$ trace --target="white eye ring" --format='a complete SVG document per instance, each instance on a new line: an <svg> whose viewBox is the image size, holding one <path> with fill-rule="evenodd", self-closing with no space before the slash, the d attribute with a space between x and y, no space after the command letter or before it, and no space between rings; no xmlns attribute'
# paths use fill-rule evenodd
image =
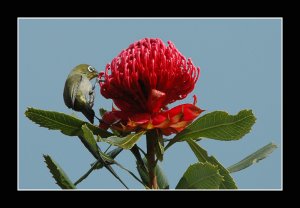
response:
<svg viewBox="0 0 300 208"><path fill-rule="evenodd" d="M89 72L94 72L96 70L91 66L89 66L88 69Z"/></svg>

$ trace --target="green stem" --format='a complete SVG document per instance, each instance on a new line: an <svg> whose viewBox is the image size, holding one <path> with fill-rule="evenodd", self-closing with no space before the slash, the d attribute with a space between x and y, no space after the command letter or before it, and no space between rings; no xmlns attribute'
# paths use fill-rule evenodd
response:
<svg viewBox="0 0 300 208"><path fill-rule="evenodd" d="M147 159L149 175L149 187L153 189L158 189L156 173L155 168L156 164L155 159L155 139L158 139L156 138L155 137L155 131L149 131L146 133L147 147L147 156L146 154Z"/></svg>
<svg viewBox="0 0 300 208"><path fill-rule="evenodd" d="M111 143L104 152L105 153L112 147Z"/></svg>
<svg viewBox="0 0 300 208"><path fill-rule="evenodd" d="M98 162L95 162L93 166L82 176L74 183L75 186L81 182L86 178L89 176L89 175L95 168L98 164Z"/></svg>

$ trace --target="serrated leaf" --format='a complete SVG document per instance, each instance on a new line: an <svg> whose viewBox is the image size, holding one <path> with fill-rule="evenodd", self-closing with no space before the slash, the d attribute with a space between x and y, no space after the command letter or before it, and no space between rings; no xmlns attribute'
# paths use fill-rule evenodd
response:
<svg viewBox="0 0 300 208"><path fill-rule="evenodd" d="M63 189L76 189L76 187L71 181L68 177L67 175L59 165L48 155L43 155L44 158L48 168L50 171L50 172L58 185Z"/></svg>
<svg viewBox="0 0 300 208"><path fill-rule="evenodd" d="M212 165L211 163L206 162L204 163L200 162L192 165L188 168L180 180L176 187L176 189L218 189L223 178L219 173L217 166Z"/></svg>
<svg viewBox="0 0 300 208"><path fill-rule="evenodd" d="M32 121L37 124L38 124L42 127L43 127L47 128L51 130L59 130L64 134L70 136L77 136L81 135L81 126L85 124L92 130L94 134L99 135L104 138L112 135L112 134L97 127L89 123L83 121L72 116L66 114L53 111L49 111L32 108L28 108L25 112L26 117L27 117Z"/></svg>
<svg viewBox="0 0 300 208"><path fill-rule="evenodd" d="M208 162L212 164L217 166L219 170L220 175L222 175L224 180L225 181L221 181L219 189L237 189L237 187L233 179L230 175L228 170L221 165L214 156L208 156L207 151L194 141L192 140L187 140L187 142L197 158L198 158L199 162Z"/></svg>
<svg viewBox="0 0 300 208"><path fill-rule="evenodd" d="M220 111L216 111L205 115L201 117L194 122L185 129L179 137L184 136L185 139L190 139L202 137L215 139L220 140L237 140L241 138L246 134L250 132L251 128L255 122L256 119L251 110L242 110L236 115L230 115L226 112Z"/></svg>
<svg viewBox="0 0 300 208"><path fill-rule="evenodd" d="M277 147L277 145L273 143L270 143L265 146L261 148L258 150L237 163L227 168L230 173L236 172L246 168L256 163L265 158L274 151Z"/></svg>
<svg viewBox="0 0 300 208"><path fill-rule="evenodd" d="M215 111L207 114L199 118L192 123L186 128L174 137L167 146L167 148L176 142L185 140L190 139L197 139L200 137L226 141L233 140L237 140L242 138L246 134L250 132L251 128L255 122L256 119L254 115L251 110L242 110L236 115L230 115L226 112L220 111Z"/></svg>
<svg viewBox="0 0 300 208"><path fill-rule="evenodd" d="M100 156L98 147L93 134L91 130L88 128L86 124L85 124L81 127L82 131L82 136L79 136L79 137L83 143L87 148L94 156L95 158L99 158Z"/></svg>
<svg viewBox="0 0 300 208"><path fill-rule="evenodd" d="M104 141L112 145L122 147L120 148L127 149L131 149L134 145L140 138L145 132L146 131L141 131L141 132L133 134L130 134L124 137L122 137L112 136L105 139Z"/></svg>
<svg viewBox="0 0 300 208"><path fill-rule="evenodd" d="M157 164L155 169L157 178L157 183L159 188L162 189L169 189L169 184L168 180L159 164ZM149 179L148 172L145 172L142 167L141 168L137 162L137 168L139 175L140 175L142 180L144 184L148 184L149 183ZM147 168L147 159L145 158L143 158L143 160Z"/></svg>

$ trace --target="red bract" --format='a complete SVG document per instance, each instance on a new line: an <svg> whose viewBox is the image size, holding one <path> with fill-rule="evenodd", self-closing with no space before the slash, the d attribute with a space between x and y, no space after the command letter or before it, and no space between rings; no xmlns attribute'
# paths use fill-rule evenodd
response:
<svg viewBox="0 0 300 208"><path fill-rule="evenodd" d="M167 105L176 101L184 98L193 90L200 73L200 68L196 68L193 64L191 59L187 59L179 52L170 40L167 47L160 39L145 38L132 44L125 50L124 50L107 65L105 71L99 74L101 93L105 98L113 99L114 104L120 109L118 110L114 109L103 116L103 121L100 126L105 129L111 126L116 129L124 131L133 131L138 128L149 129L157 128L162 129L163 133L167 135L179 132L195 119L202 111L201 109L192 104L183 104L168 110Z"/></svg>

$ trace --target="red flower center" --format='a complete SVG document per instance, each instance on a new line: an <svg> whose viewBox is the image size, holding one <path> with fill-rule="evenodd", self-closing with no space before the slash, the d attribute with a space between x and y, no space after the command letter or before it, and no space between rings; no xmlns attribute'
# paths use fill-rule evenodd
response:
<svg viewBox="0 0 300 208"><path fill-rule="evenodd" d="M119 55L112 60L111 64L107 64L105 71L99 74L100 81L101 93L105 98L112 99L116 106L120 109L118 117L125 117L132 116L138 114L148 114L152 116L164 112L168 104L183 99L193 90L200 73L200 68L196 68L193 64L191 59L187 59L179 52L170 40L167 47L160 39L145 38L130 45L127 49L122 51ZM124 118L120 118L123 122Z"/></svg>
<svg viewBox="0 0 300 208"><path fill-rule="evenodd" d="M106 82L100 82L101 90L101 94L106 98L111 98L117 107L123 111L144 112L158 112L168 104L173 103L174 101L183 99L193 90L199 75L200 69L195 67L190 59L186 60L186 58L177 50L172 42L168 41L169 46L167 46L159 39L153 39L145 38L130 45L128 49L124 50L106 66L105 74L101 73L100 78L104 76Z"/></svg>

